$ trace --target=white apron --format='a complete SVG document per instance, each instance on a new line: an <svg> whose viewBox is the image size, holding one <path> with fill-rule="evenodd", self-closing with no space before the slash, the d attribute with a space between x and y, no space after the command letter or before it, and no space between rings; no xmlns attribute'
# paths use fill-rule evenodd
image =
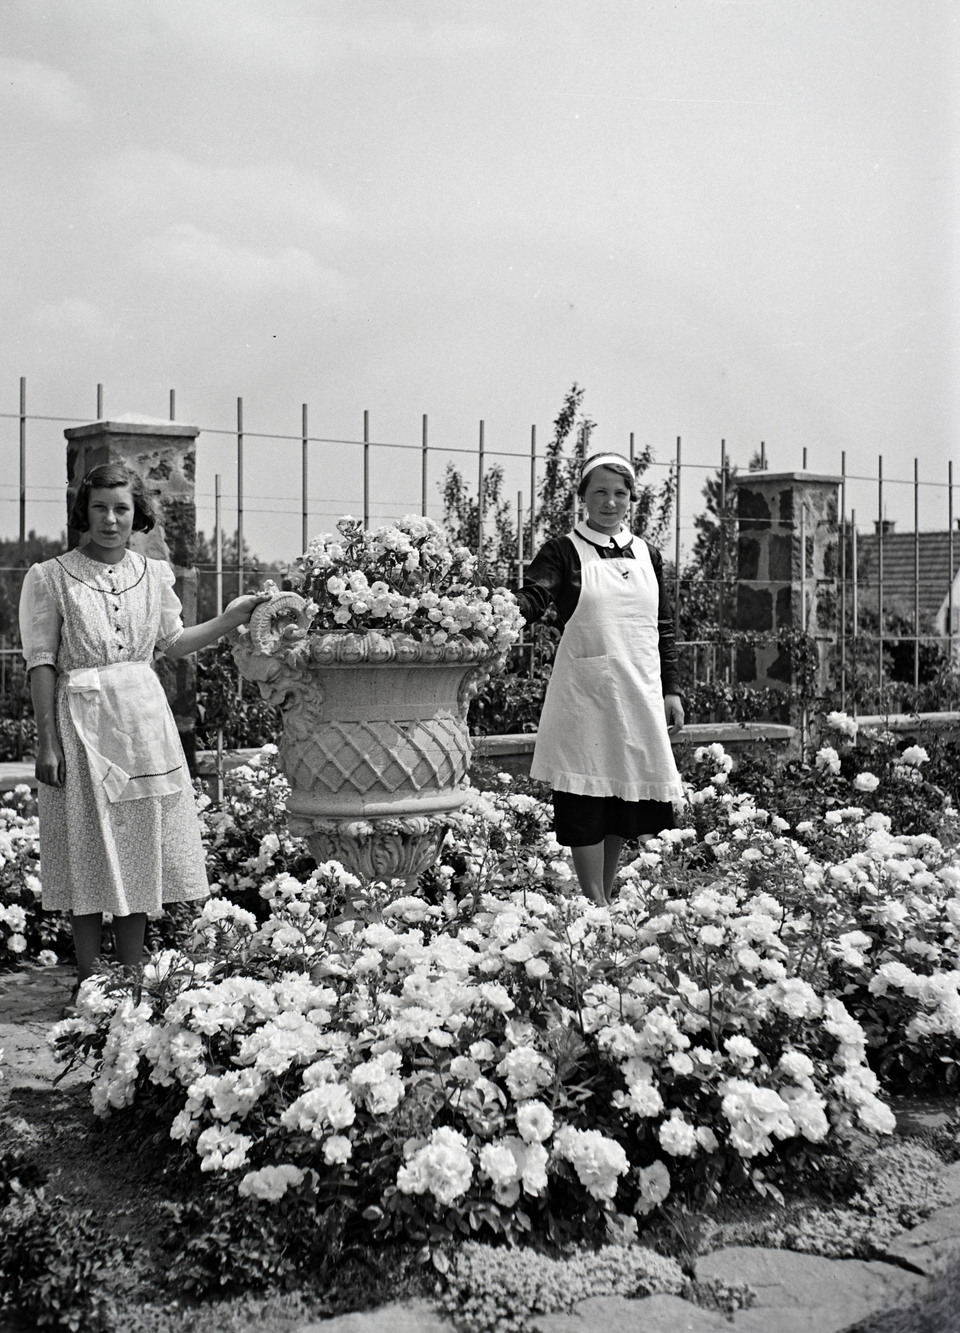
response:
<svg viewBox="0 0 960 1333"><path fill-rule="evenodd" d="M658 619L659 587L648 548L641 539L634 539L635 559L603 558L594 546L570 533L580 557L582 586L579 600L560 640L541 715L530 775L549 784L552 789L590 796L615 796L627 801L649 800L668 801L682 797L682 788L666 727L660 667Z"/></svg>
<svg viewBox="0 0 960 1333"><path fill-rule="evenodd" d="M120 662L99 667L81 668L66 672L65 683L70 714L87 755L93 780L101 785L109 803L136 800L146 796L163 796L190 789L191 783L177 729L161 683L149 662Z"/></svg>

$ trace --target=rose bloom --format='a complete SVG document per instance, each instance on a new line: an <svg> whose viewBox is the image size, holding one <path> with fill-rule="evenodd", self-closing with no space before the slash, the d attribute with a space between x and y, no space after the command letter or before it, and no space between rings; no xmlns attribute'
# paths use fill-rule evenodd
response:
<svg viewBox="0 0 960 1333"><path fill-rule="evenodd" d="M466 1137L449 1127L441 1127L434 1130L426 1144L414 1153L405 1165L398 1169L396 1184L401 1193L414 1194L432 1193L439 1202L449 1206L466 1193L470 1186L473 1175L473 1163L468 1150Z"/></svg>
<svg viewBox="0 0 960 1333"><path fill-rule="evenodd" d="M660 1144L667 1153L674 1157L691 1156L696 1153L698 1144L694 1127L684 1120L681 1114L674 1111L669 1119L659 1126L658 1135Z"/></svg>
<svg viewBox="0 0 960 1333"><path fill-rule="evenodd" d="M918 745L914 745L904 749L900 756L901 761L906 764L914 766L919 766L929 761L929 755L924 747Z"/></svg>
<svg viewBox="0 0 960 1333"><path fill-rule="evenodd" d="M838 753L833 747L825 746L816 753L815 760L816 767L819 771L834 774L839 774L841 767Z"/></svg>
<svg viewBox="0 0 960 1333"><path fill-rule="evenodd" d="M332 1135L323 1143L323 1152L324 1160L327 1165L338 1165L347 1162L352 1155L352 1144L349 1138L341 1135Z"/></svg>
<svg viewBox="0 0 960 1333"><path fill-rule="evenodd" d="M854 781L854 786L856 790L864 792L871 792L877 789L880 784L880 780L871 772L865 771L857 775Z"/></svg>
<svg viewBox="0 0 960 1333"><path fill-rule="evenodd" d="M641 1168L637 1173L639 1188L639 1198L635 1211L640 1214L648 1213L669 1196L671 1185L669 1172L664 1162L658 1161L647 1168Z"/></svg>
<svg viewBox="0 0 960 1333"><path fill-rule="evenodd" d="M539 1101L531 1100L522 1103L517 1107L516 1122L518 1133L525 1142L544 1142L554 1130L554 1113L545 1105Z"/></svg>
<svg viewBox="0 0 960 1333"><path fill-rule="evenodd" d="M238 1192L242 1196L259 1198L270 1201L279 1200L289 1187L298 1187L304 1178L304 1172L292 1164L284 1164L277 1166L266 1166L257 1171L247 1173L239 1183Z"/></svg>
<svg viewBox="0 0 960 1333"><path fill-rule="evenodd" d="M858 730L858 723L843 712L833 711L828 713L825 720L828 726L842 734L852 739L856 737Z"/></svg>

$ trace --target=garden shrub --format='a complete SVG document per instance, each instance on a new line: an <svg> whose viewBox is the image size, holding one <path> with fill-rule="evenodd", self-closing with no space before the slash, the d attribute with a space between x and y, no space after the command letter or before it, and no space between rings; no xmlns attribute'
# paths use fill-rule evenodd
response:
<svg viewBox="0 0 960 1333"><path fill-rule="evenodd" d="M269 1202L261 1199L238 1197L233 1189L204 1189L197 1197L171 1207L166 1243L175 1255L169 1274L175 1286L197 1298L268 1288L287 1288L306 1277L319 1286L335 1267L342 1252L343 1210L332 1206L319 1209L310 1189L289 1190L281 1201Z"/></svg>
<svg viewBox="0 0 960 1333"><path fill-rule="evenodd" d="M106 1333L116 1327L115 1307L104 1286L111 1264L124 1259L123 1248L106 1237L96 1221L94 1209L78 1210L58 1196L48 1197L42 1183L42 1172L15 1151L7 1150L0 1156L0 1310L29 1329L62 1328L78 1333Z"/></svg>
<svg viewBox="0 0 960 1333"><path fill-rule="evenodd" d="M0 762L21 761L25 755L31 755L35 753L37 741L37 728L33 717L13 717L5 716L0 718Z"/></svg>
<svg viewBox="0 0 960 1333"><path fill-rule="evenodd" d="M64 913L42 913L38 829L35 798L27 785L23 784L0 796L0 971L21 966L26 962L53 965L70 946L71 936L69 920Z"/></svg>
<svg viewBox="0 0 960 1333"><path fill-rule="evenodd" d="M638 1246L607 1245L595 1251L582 1251L557 1259L531 1251L492 1246L469 1241L458 1247L444 1279L441 1304L462 1333L521 1333L536 1315L570 1312L577 1303L591 1297L617 1295L635 1298L658 1293L680 1294L686 1285L682 1271L675 1261Z"/></svg>
<svg viewBox="0 0 960 1333"><path fill-rule="evenodd" d="M794 1206L775 1221L759 1225L749 1233L749 1242L832 1258L882 1258L891 1239L904 1230L916 1226L938 1208L955 1203L956 1195L943 1179L943 1158L919 1141L902 1140L876 1148L853 1164L854 1188L845 1203L832 1206Z"/></svg>

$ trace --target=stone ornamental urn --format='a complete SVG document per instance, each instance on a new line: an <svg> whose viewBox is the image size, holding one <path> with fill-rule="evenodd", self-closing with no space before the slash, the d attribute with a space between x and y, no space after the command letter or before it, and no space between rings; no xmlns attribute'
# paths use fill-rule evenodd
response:
<svg viewBox="0 0 960 1333"><path fill-rule="evenodd" d="M306 634L305 602L295 593L280 593L254 610L249 633L237 640L232 651L243 678L256 682L264 699L281 710L283 726L278 744L281 769L292 787L287 807L290 833L304 838L318 863L335 858L360 879L405 879L412 887L417 876L435 860L450 814L462 805L472 748L466 722L469 703L492 672L503 666L504 654L494 645L453 638L440 645L375 632Z"/></svg>

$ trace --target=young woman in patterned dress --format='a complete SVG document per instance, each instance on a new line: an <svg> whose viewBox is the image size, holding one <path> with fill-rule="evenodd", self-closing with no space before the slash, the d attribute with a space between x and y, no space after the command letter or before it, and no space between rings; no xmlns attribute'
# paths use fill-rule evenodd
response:
<svg viewBox="0 0 960 1333"><path fill-rule="evenodd" d="M37 766L43 909L70 912L80 984L91 974L100 955L103 913L112 914L117 961L130 967L141 963L147 916L160 913L163 903L202 898L208 889L192 784L170 707L152 665L155 650L176 659L203 648L246 621L263 595L240 596L213 620L184 629L171 566L127 549L131 533L151 531L157 521L140 478L122 465L110 462L87 473L78 489L70 517L71 526L87 534L85 545L28 569L20 600L21 637L38 729Z"/></svg>

